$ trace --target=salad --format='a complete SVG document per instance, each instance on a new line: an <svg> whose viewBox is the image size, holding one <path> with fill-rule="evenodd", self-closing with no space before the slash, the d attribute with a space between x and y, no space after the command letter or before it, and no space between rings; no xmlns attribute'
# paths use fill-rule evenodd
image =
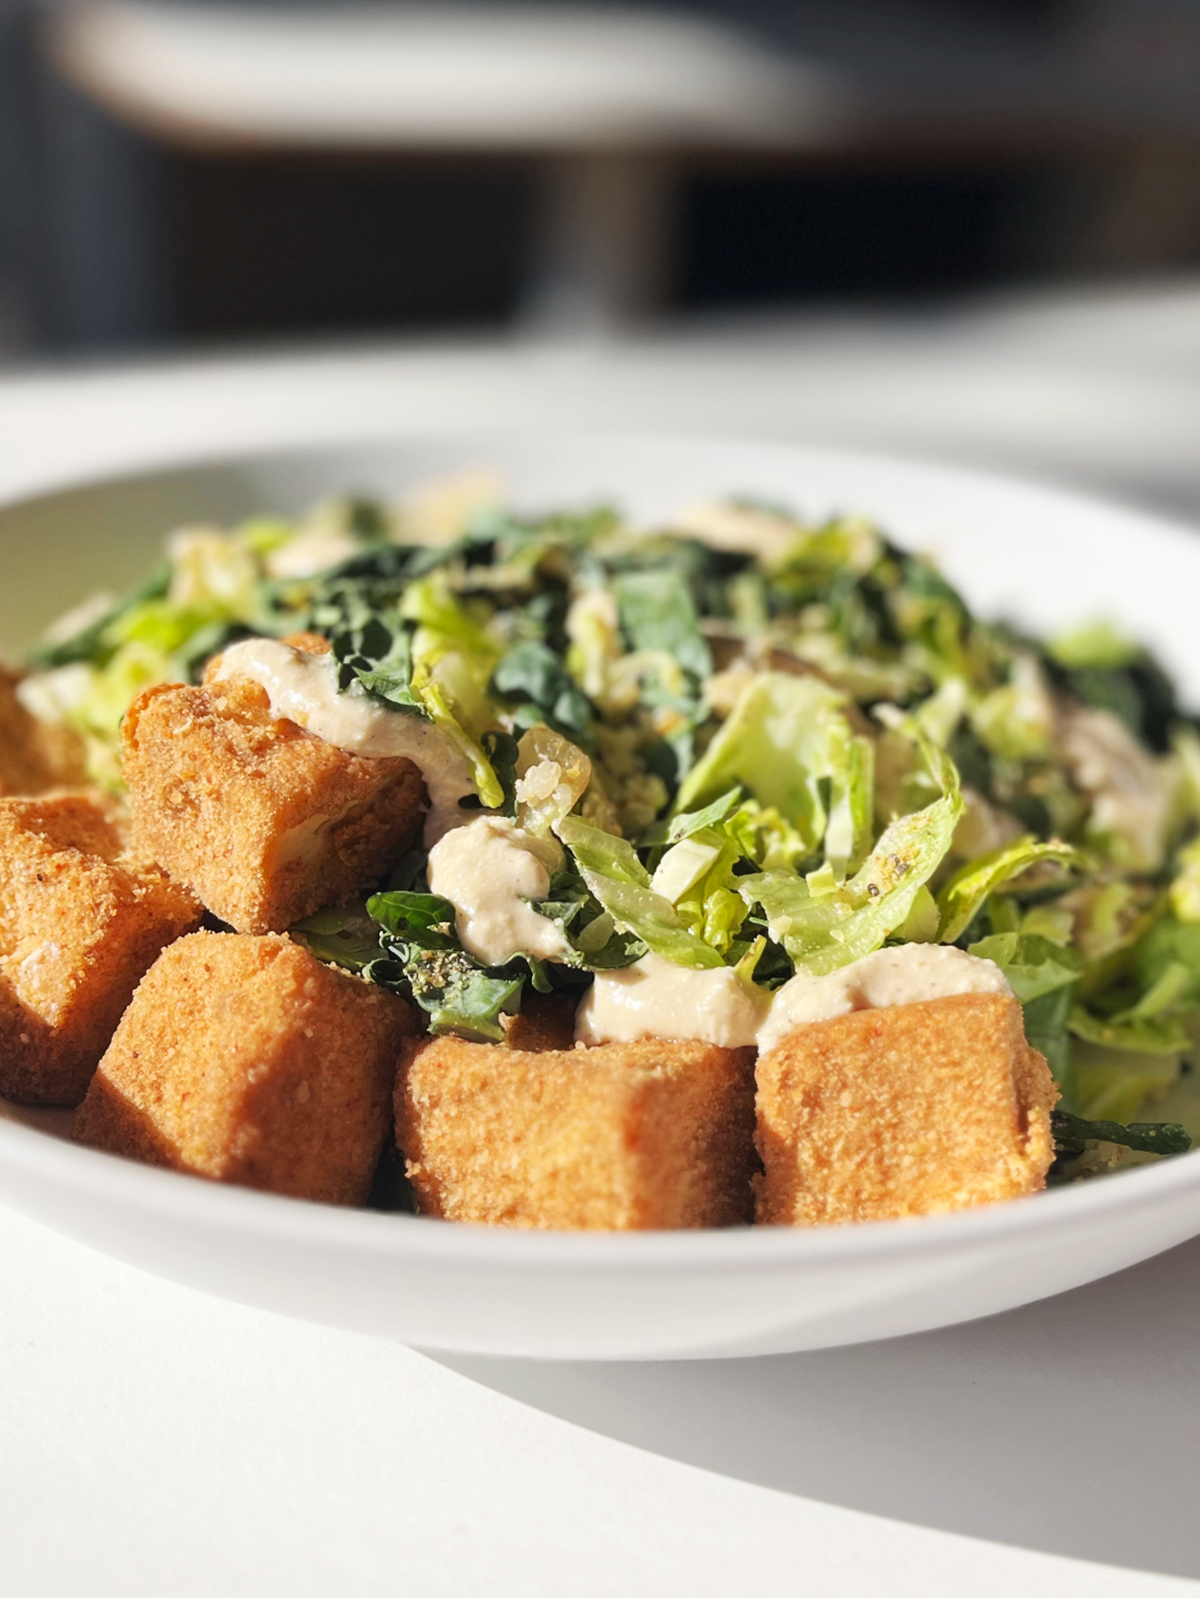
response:
<svg viewBox="0 0 1200 1600"><path fill-rule="evenodd" d="M1045 1057L1058 1088L1053 1179L1065 1181L1188 1148L1190 1055L1200 1029L1200 728L1151 654L1102 621L1045 640L976 616L933 564L857 516L811 525L787 508L742 499L697 506L648 531L607 505L518 515L485 485L468 485L398 506L360 497L322 505L298 521L258 517L231 529L188 527L171 534L163 563L125 597L100 597L61 621L29 656L18 695L40 721L70 728L83 743L90 782L122 793L121 719L147 687L273 670L262 643L309 638L336 700L377 713L423 772L432 802L423 830L370 892L299 915L286 931L315 956L411 1003L431 1036L498 1045L518 1017L554 999L575 1007L584 1043L637 1036L594 1021L620 1007L622 973L659 975L658 997L708 973L726 999L709 1042L742 1047L754 1037L728 1015L769 1016L772 998L797 975L828 979L877 952L912 946L952 949L994 964L1021 1005L1028 1045Z"/></svg>

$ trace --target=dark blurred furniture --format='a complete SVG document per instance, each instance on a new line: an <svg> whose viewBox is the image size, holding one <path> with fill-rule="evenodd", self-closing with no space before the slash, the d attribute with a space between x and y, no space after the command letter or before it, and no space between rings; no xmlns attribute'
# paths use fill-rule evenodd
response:
<svg viewBox="0 0 1200 1600"><path fill-rule="evenodd" d="M278 229L268 247L320 249L319 232L336 232L339 214L336 192L377 184L380 212L375 243L386 259L386 233L400 236L426 310L449 311L456 297L438 295L435 279L479 260L489 235L497 277L481 291L492 310L508 289L530 322L604 327L661 304L666 283L673 171L695 152L770 151L837 137L841 97L817 75L718 22L650 11L556 6L417 5L305 9L147 4L142 0L103 0L55 13L47 38L51 60L66 82L116 121L194 169L207 162L214 192L199 202L236 254L236 210L258 205ZM216 281L227 275L213 252L194 239L185 241L179 264L180 290L196 302L186 258L206 254ZM368 261L351 264L367 303L384 310ZM219 188L229 177L233 214L221 217Z"/></svg>
<svg viewBox="0 0 1200 1600"><path fill-rule="evenodd" d="M44 44L41 267L25 244L24 281L54 312L41 320L57 342L78 345L491 322L517 315L529 326L597 328L667 309L940 291L1014 279L1186 267L1200 256L1200 8L1177 0L792 0L708 0L645 11L615 5L407 4L208 4L162 0L81 0L47 10ZM0 211L5 187L0 126Z"/></svg>

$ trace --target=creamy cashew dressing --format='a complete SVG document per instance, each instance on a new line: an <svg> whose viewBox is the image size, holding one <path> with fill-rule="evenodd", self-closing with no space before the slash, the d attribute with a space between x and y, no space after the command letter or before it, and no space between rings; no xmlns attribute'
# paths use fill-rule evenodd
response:
<svg viewBox="0 0 1200 1600"><path fill-rule="evenodd" d="M427 848L464 820L457 801L475 790L466 758L446 733L423 717L390 709L355 685L343 693L338 690L336 666L331 655L313 655L276 640L254 638L230 645L221 655L215 678L248 677L267 692L275 716L290 719L316 736L348 752L371 758L406 757L419 768L429 794L430 806L423 831Z"/></svg>
<svg viewBox="0 0 1200 1600"><path fill-rule="evenodd" d="M971 955L955 947L916 943L882 949L820 978L799 973L776 991L769 1018L757 1037L760 1051L770 1050L797 1026L830 1019L856 1010L892 1007L962 994L981 993L1012 995L1012 991L1001 969L991 961Z"/></svg>
<svg viewBox="0 0 1200 1600"><path fill-rule="evenodd" d="M561 959L568 952L564 936L558 924L534 911L525 901L547 899L551 877L562 861L562 849L553 838L537 838L504 817L482 816L445 834L428 854L428 879L431 892L450 901L456 907L456 927L464 949L485 966L501 965L522 953L543 960Z"/></svg>
<svg viewBox="0 0 1200 1600"><path fill-rule="evenodd" d="M795 1028L860 1009L885 1008L966 993L1013 993L999 966L953 947L913 944L880 950L821 978L799 973L771 996L744 983L730 967L692 971L650 954L624 970L598 973L577 1014L576 1040L583 1043L628 1042L642 1038L693 1039L729 1047L757 1045L760 1051L770 1050Z"/></svg>
<svg viewBox="0 0 1200 1600"><path fill-rule="evenodd" d="M588 1045L610 1042L629 1042L653 1037L696 1040L726 1047L752 1045L772 1003L770 995L743 981L731 967L695 970L681 967L651 952L627 968L598 973L577 1011L575 1040Z"/></svg>

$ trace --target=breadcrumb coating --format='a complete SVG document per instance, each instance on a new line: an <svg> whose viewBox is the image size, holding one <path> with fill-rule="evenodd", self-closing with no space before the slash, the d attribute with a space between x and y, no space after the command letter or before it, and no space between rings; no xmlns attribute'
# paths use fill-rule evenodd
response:
<svg viewBox="0 0 1200 1600"><path fill-rule="evenodd" d="M405 1047L396 1089L396 1135L421 1212L435 1217L524 1228L614 1230L718 1227L750 1221L751 1203L754 1050L730 1050L695 1042L655 1041L562 1050L529 1051L440 1037Z"/></svg>
<svg viewBox="0 0 1200 1600"><path fill-rule="evenodd" d="M530 987L523 994L521 1012L502 1016L500 1020L505 1032L504 1044L507 1048L528 1052L573 1050L576 1005L573 997L563 994L539 994Z"/></svg>
<svg viewBox="0 0 1200 1600"><path fill-rule="evenodd" d="M390 1101L401 1040L414 1028L412 1010L397 996L324 964L286 937L201 932L179 941L164 952L139 985L76 1117L73 1136L86 1144L128 1157L220 1180L316 1201L352 1205L364 1204L390 1125Z"/></svg>
<svg viewBox="0 0 1200 1600"><path fill-rule="evenodd" d="M52 788L77 786L86 783L84 744L75 733L64 725L43 723L22 704L16 692L21 676L0 666L0 796L28 796L41 794Z"/></svg>
<svg viewBox="0 0 1200 1600"><path fill-rule="evenodd" d="M292 721L273 717L266 691L248 679L235 678L199 687L160 684L143 692L132 704L123 724L124 762L135 844L193 890L209 910L240 933L278 932L323 906L343 903L361 890L375 886L418 837L427 800L419 770L405 758L370 759L347 753L307 732Z"/></svg>
<svg viewBox="0 0 1200 1600"><path fill-rule="evenodd" d="M1059 1095L1043 1056L1026 1044L1019 1001L1000 995L968 994L882 1009L862 1010L799 1028L757 1061L757 1143L765 1171L755 1180L758 1223L808 1225L904 1217L954 1210L1030 1194L1043 1188L1053 1152L1049 1115Z"/></svg>
<svg viewBox="0 0 1200 1600"><path fill-rule="evenodd" d="M202 907L187 889L171 882L159 868L126 854L117 808L90 795L62 794L38 799L0 799L0 1093L23 1102L76 1105L138 983L165 945L199 925Z"/></svg>

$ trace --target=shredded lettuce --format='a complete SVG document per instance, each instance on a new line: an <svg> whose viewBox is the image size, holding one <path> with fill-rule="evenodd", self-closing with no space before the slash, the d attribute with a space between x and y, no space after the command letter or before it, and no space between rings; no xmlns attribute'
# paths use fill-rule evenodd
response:
<svg viewBox="0 0 1200 1600"><path fill-rule="evenodd" d="M1071 1021L1072 1032L1091 1043L1111 1049L1153 1055L1178 1055L1190 1047L1200 1024L1200 926L1164 916L1151 924L1135 943L1125 948L1120 965L1108 965L1106 986L1073 1010Z"/></svg>
<svg viewBox="0 0 1200 1600"><path fill-rule="evenodd" d="M816 977L825 974L875 951L909 917L919 892L946 856L963 803L953 762L925 740L923 750L941 797L919 812L898 819L888 827L857 874L842 885L773 872L741 877L738 890L748 906L761 905L772 935L781 942L798 969Z"/></svg>
<svg viewBox="0 0 1200 1600"><path fill-rule="evenodd" d="M485 691L496 662L498 650L484 628L470 618L451 592L445 572L436 571L405 586L400 605L400 616L417 624L411 643L411 694L438 727L452 740L468 761L478 797L485 808L494 809L503 805L504 793L483 745L484 734L496 727L496 712Z"/></svg>
<svg viewBox="0 0 1200 1600"><path fill-rule="evenodd" d="M630 929L651 951L687 968L711 968L725 964L717 950L685 928L672 902L650 888L650 877L631 844L604 832L576 815L564 817L555 830L560 841L568 848L587 887L616 923Z"/></svg>
<svg viewBox="0 0 1200 1600"><path fill-rule="evenodd" d="M1178 1080L1181 1059L1175 1055L1147 1054L1098 1046L1076 1038L1073 1049L1075 1087L1072 1105L1065 1107L1086 1118L1107 1119L1128 1123L1136 1118L1148 1101L1166 1094Z"/></svg>
<svg viewBox="0 0 1200 1600"><path fill-rule="evenodd" d="M843 711L847 696L817 678L770 671L753 676L708 747L679 787L673 810L676 815L704 806L735 784L745 787L764 807L773 808L798 832L809 855L822 845L845 867L864 853L873 810L871 749L868 741L852 733Z"/></svg>
<svg viewBox="0 0 1200 1600"><path fill-rule="evenodd" d="M1052 861L1066 866L1078 861L1078 854L1073 848L1056 840L1042 842L1026 835L1012 844L978 857L958 870L937 896L940 918L938 937L942 943L952 943L964 933L992 894L1039 862Z"/></svg>

